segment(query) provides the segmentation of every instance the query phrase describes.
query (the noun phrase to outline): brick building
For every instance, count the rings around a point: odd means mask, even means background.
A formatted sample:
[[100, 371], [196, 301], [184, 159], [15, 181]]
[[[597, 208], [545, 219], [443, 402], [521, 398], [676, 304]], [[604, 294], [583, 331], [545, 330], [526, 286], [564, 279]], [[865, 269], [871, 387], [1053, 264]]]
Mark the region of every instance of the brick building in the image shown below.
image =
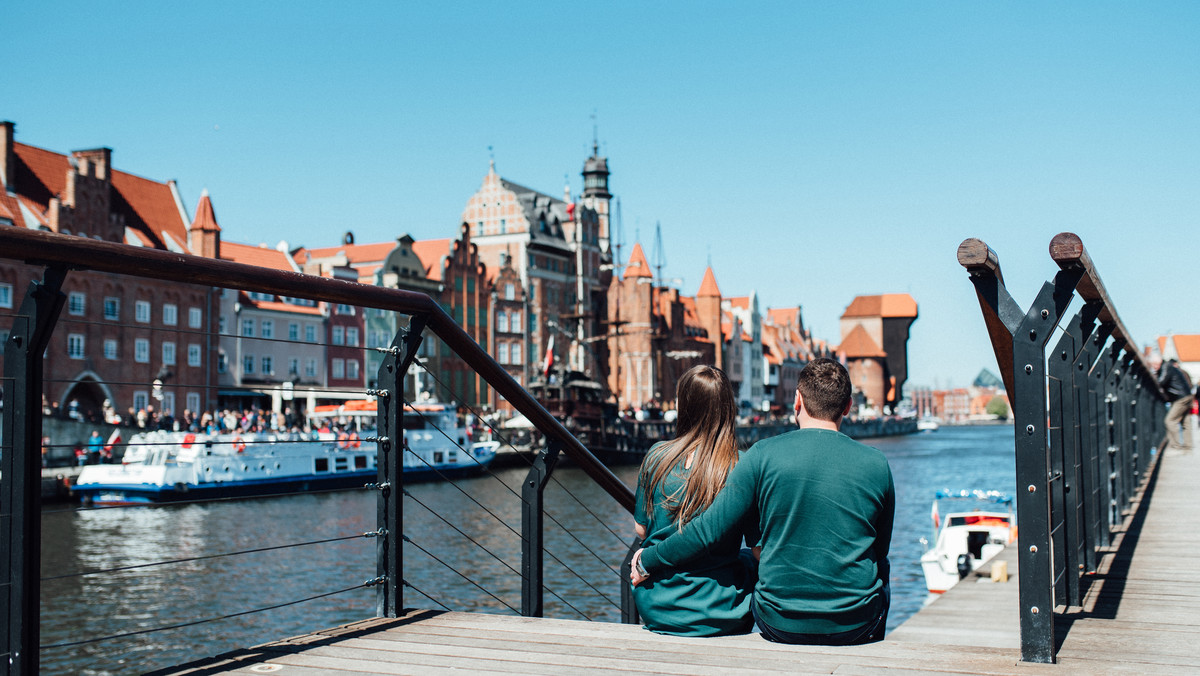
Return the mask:
[[[183, 410], [215, 407], [217, 398], [215, 296], [209, 287], [169, 283], [80, 270], [68, 274], [63, 289], [69, 298], [45, 354], [45, 395], [49, 405], [77, 410], [81, 416], [99, 418], [105, 401], [118, 413], [151, 405], [178, 416]], [[175, 184], [143, 178], [113, 168], [111, 148], [99, 148], [62, 154], [15, 141], [15, 123], [0, 121], [0, 227], [24, 227], [182, 253], [192, 252], [191, 241], [213, 247], [212, 236], [205, 238], [206, 214], [199, 206], [194, 221], [188, 217]], [[43, 278], [42, 268], [0, 260], [0, 337], [7, 338], [14, 310], [19, 307], [30, 281]], [[155, 377], [163, 381], [161, 402], [152, 400]]]
[[884, 294], [868, 296], [857, 296], [843, 313], [840, 321], [842, 340], [837, 352], [844, 358], [853, 385], [865, 397], [867, 406], [879, 410], [894, 408], [903, 397], [903, 385], [907, 379], [907, 345], [909, 329], [918, 316], [917, 302], [909, 294]]

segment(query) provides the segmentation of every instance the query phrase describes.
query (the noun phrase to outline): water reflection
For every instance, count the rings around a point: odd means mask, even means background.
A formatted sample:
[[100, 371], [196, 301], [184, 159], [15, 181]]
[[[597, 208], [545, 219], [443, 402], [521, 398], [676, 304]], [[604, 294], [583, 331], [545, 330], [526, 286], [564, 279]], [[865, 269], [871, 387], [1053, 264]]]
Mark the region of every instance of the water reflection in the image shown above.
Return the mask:
[[[120, 571], [46, 580], [43, 584], [42, 645], [50, 645], [191, 622], [286, 603], [359, 585], [376, 576], [376, 540], [357, 537], [349, 540]], [[47, 511], [43, 516], [43, 577], [49, 577], [357, 535], [376, 529], [375, 495], [361, 491], [151, 508]], [[404, 504], [405, 533], [413, 543], [404, 547], [405, 606], [505, 613], [521, 606], [520, 486], [526, 470], [511, 469], [457, 483], [414, 484]], [[943, 428], [938, 433], [870, 441], [889, 457], [895, 478], [898, 502], [892, 549], [893, 593], [892, 628], [919, 609], [927, 596], [920, 568], [918, 538], [929, 533], [929, 504], [937, 488], [1013, 489], [1012, 428]], [[633, 533], [633, 519], [577, 469], [561, 467], [546, 490], [546, 616], [618, 621], [621, 581], [617, 573]], [[44, 674], [110, 674], [142, 672], [374, 616], [375, 590], [361, 588], [301, 604], [197, 625], [77, 646], [42, 649]], [[622, 467], [615, 472], [632, 487], [637, 468]], [[458, 573], [491, 592], [482, 592]], [[568, 536], [555, 520], [571, 529]]]

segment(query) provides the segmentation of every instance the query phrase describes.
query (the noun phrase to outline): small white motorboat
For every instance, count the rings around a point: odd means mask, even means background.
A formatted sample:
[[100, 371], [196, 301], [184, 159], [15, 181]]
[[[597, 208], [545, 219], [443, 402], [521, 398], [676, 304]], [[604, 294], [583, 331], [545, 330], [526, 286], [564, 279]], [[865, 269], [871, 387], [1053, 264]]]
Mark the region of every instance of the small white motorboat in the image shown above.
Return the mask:
[[931, 416], [926, 416], [918, 419], [917, 424], [917, 430], [924, 432], [932, 432], [937, 431], [940, 427], [941, 421], [939, 418]]
[[[920, 538], [926, 549], [920, 559], [928, 589], [931, 593], [943, 593], [993, 558], [1016, 538], [1017, 530], [1010, 496], [998, 491], [939, 491], [933, 501], [932, 516], [935, 534], [933, 547], [929, 548], [927, 539]], [[938, 505], [955, 508], [941, 517]], [[964, 510], [960, 507], [970, 504], [972, 509]]]

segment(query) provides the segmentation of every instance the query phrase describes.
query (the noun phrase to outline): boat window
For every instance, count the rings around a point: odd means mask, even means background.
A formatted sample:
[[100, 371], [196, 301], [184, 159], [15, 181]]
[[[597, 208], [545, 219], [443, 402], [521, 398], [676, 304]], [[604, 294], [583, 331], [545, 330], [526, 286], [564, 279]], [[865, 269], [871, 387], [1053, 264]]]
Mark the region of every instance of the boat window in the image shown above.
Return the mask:
[[367, 457], [359, 455], [354, 457], [354, 465], [355, 469], [363, 469], [367, 468]]
[[349, 458], [343, 457], [337, 457], [334, 464], [336, 471], [346, 471], [349, 467]]
[[315, 472], [320, 473], [329, 472], [329, 464], [327, 458], [315, 458]]
[[435, 451], [433, 455], [433, 463], [440, 463], [444, 462], [444, 452], [440, 451]]
[[451, 463], [457, 462], [457, 453], [454, 449], [447, 452], [447, 461]]
[[425, 419], [417, 413], [412, 415], [403, 415], [403, 425], [404, 429], [419, 430], [426, 428]]

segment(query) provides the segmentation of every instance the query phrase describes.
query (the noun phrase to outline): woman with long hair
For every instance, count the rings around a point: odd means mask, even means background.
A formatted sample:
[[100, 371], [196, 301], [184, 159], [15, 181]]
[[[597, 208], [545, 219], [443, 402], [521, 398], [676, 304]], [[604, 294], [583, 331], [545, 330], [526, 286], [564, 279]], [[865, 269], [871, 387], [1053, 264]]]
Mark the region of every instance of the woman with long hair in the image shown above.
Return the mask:
[[[695, 366], [680, 378], [677, 388], [677, 436], [672, 440], [655, 445], [647, 454], [639, 472], [635, 513], [636, 530], [645, 548], [658, 543], [702, 513], [714, 500], [740, 456], [735, 435], [736, 409], [732, 387], [724, 372], [712, 366]], [[634, 588], [634, 599], [645, 627], [655, 632], [687, 636], [706, 636], [747, 632], [754, 626], [750, 610], [750, 596], [754, 586], [753, 559], [741, 550], [743, 532], [752, 545], [757, 544], [757, 520], [749, 520], [745, 529], [712, 548], [708, 556], [685, 569], [649, 579]]]

